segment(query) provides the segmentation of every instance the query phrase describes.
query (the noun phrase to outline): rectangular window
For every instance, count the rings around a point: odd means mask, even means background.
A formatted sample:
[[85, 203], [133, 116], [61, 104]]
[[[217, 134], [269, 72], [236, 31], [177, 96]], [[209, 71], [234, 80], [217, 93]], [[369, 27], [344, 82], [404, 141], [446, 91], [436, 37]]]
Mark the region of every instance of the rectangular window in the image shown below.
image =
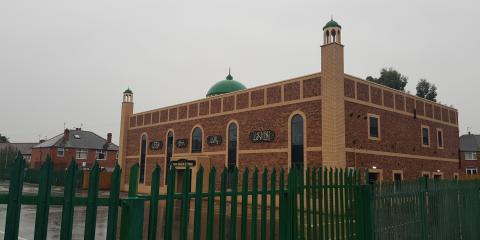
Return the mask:
[[379, 140], [380, 138], [380, 121], [379, 116], [370, 114], [368, 116], [368, 123], [369, 135], [369, 139], [375, 140]]
[[430, 145], [430, 144], [429, 127], [427, 126], [422, 126], [422, 146], [427, 147], [431, 146]]
[[466, 174], [470, 175], [474, 174], [478, 174], [478, 169], [476, 168], [466, 168]]
[[64, 148], [57, 148], [57, 156], [60, 157], [64, 157], [64, 152], [65, 152]]
[[396, 182], [401, 182], [402, 180], [402, 173], [394, 173], [393, 178], [395, 183]]
[[444, 145], [443, 136], [443, 130], [441, 129], [437, 129], [437, 148], [443, 149]]
[[104, 150], [96, 150], [96, 160], [105, 160], [106, 158], [106, 151]]
[[76, 159], [87, 159], [87, 150], [85, 149], [77, 149], [76, 152]]
[[465, 152], [465, 160], [477, 160], [477, 156], [476, 152]]

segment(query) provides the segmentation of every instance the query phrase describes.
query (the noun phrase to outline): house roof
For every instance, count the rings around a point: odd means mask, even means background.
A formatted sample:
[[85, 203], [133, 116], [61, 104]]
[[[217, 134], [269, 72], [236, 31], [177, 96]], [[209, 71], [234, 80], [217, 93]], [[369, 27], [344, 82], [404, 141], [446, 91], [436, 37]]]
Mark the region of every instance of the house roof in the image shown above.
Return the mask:
[[467, 135], [462, 135], [460, 138], [460, 150], [463, 151], [472, 151], [479, 152], [480, 150], [480, 135], [470, 134], [465, 134]]
[[92, 132], [79, 129], [69, 130], [68, 139], [64, 139], [64, 133], [58, 135], [41, 143], [34, 146], [33, 148], [47, 148], [54, 147], [73, 148], [78, 149], [80, 148], [85, 149], [95, 149], [102, 150], [100, 149], [118, 151], [118, 146], [112, 143], [107, 143], [107, 140]]
[[3, 149], [9, 147], [9, 146], [16, 149], [22, 153], [22, 155], [31, 155], [32, 149], [32, 147], [39, 143], [0, 143], [0, 149]]

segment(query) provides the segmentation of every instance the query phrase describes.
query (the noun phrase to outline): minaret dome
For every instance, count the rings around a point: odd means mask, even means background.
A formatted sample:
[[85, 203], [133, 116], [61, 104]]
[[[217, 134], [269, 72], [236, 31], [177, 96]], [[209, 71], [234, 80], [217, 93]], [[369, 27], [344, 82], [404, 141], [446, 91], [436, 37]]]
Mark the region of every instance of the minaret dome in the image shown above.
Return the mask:
[[335, 20], [334, 22], [333, 18], [323, 27], [324, 35], [324, 44], [336, 43], [341, 44], [341, 27]]

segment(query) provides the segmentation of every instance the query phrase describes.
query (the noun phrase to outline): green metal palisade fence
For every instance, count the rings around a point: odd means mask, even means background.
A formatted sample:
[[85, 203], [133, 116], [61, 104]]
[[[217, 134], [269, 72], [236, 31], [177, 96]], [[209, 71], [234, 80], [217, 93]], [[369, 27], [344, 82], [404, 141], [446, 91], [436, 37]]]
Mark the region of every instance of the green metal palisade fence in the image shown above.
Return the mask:
[[[90, 172], [88, 196], [80, 196], [75, 193], [79, 167], [73, 159], [65, 174], [64, 197], [51, 195], [53, 165], [49, 156], [40, 169], [41, 178], [38, 195], [22, 195], [25, 172], [25, 161], [19, 155], [11, 172], [9, 194], [0, 194], [0, 204], [7, 204], [7, 212], [4, 239], [18, 239], [21, 205], [36, 205], [36, 216], [34, 230], [34, 239], [47, 239], [49, 206], [62, 206], [60, 239], [72, 239], [74, 207], [86, 206], [84, 239], [95, 239], [97, 207], [108, 207], [108, 214], [106, 239], [196, 239], [308, 239], [346, 239], [479, 239], [480, 230], [476, 218], [480, 215], [478, 182], [426, 182], [397, 185], [386, 184], [379, 186], [360, 185], [359, 173], [342, 169], [300, 168], [269, 170], [249, 169], [228, 171], [224, 168], [219, 175], [213, 167], [204, 177], [204, 168], [196, 174], [195, 191], [191, 191], [190, 171], [184, 172], [181, 186], [175, 186], [177, 170], [169, 168], [167, 194], [159, 194], [161, 170], [157, 165], [152, 172], [150, 196], [138, 194], [138, 163], [130, 168], [128, 196], [120, 196], [121, 170], [117, 164], [111, 178], [111, 187], [109, 197], [99, 197], [98, 184], [99, 167], [96, 163]], [[208, 179], [208, 185], [203, 188], [204, 178]]]

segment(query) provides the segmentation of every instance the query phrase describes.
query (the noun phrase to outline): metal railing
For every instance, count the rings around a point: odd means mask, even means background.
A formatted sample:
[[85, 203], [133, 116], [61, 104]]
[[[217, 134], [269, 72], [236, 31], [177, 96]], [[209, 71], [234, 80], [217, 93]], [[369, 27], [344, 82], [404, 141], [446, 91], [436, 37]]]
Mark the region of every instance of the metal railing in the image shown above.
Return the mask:
[[129, 195], [120, 195], [121, 169], [117, 164], [111, 177], [111, 188], [108, 196], [99, 195], [98, 185], [99, 167], [96, 163], [90, 171], [88, 195], [77, 195], [76, 189], [79, 167], [74, 159], [65, 173], [65, 182], [63, 196], [52, 195], [53, 165], [49, 156], [40, 168], [40, 180], [38, 194], [30, 195], [22, 193], [25, 174], [25, 162], [20, 155], [12, 168], [8, 194], [0, 194], [0, 204], [7, 204], [7, 209], [4, 239], [18, 239], [22, 205], [36, 205], [34, 239], [47, 239], [49, 208], [53, 206], [62, 206], [60, 239], [72, 239], [74, 209], [81, 206], [86, 207], [84, 222], [84, 239], [95, 239], [96, 234], [97, 208], [108, 207], [106, 239], [196, 239], [309, 239], [457, 239], [479, 239], [480, 231], [476, 219], [480, 214], [478, 182], [438, 182], [420, 185], [403, 183], [399, 185], [383, 184], [379, 186], [361, 185], [359, 173], [351, 170], [316, 168], [269, 169], [223, 169], [217, 179], [217, 170], [213, 168], [207, 171], [201, 167], [191, 182], [191, 171], [184, 171], [181, 184], [176, 183], [178, 170], [173, 167], [168, 169], [166, 194], [160, 194], [161, 169], [156, 165], [151, 175], [150, 194], [144, 195], [138, 193], [139, 165], [135, 164], [129, 169]]

